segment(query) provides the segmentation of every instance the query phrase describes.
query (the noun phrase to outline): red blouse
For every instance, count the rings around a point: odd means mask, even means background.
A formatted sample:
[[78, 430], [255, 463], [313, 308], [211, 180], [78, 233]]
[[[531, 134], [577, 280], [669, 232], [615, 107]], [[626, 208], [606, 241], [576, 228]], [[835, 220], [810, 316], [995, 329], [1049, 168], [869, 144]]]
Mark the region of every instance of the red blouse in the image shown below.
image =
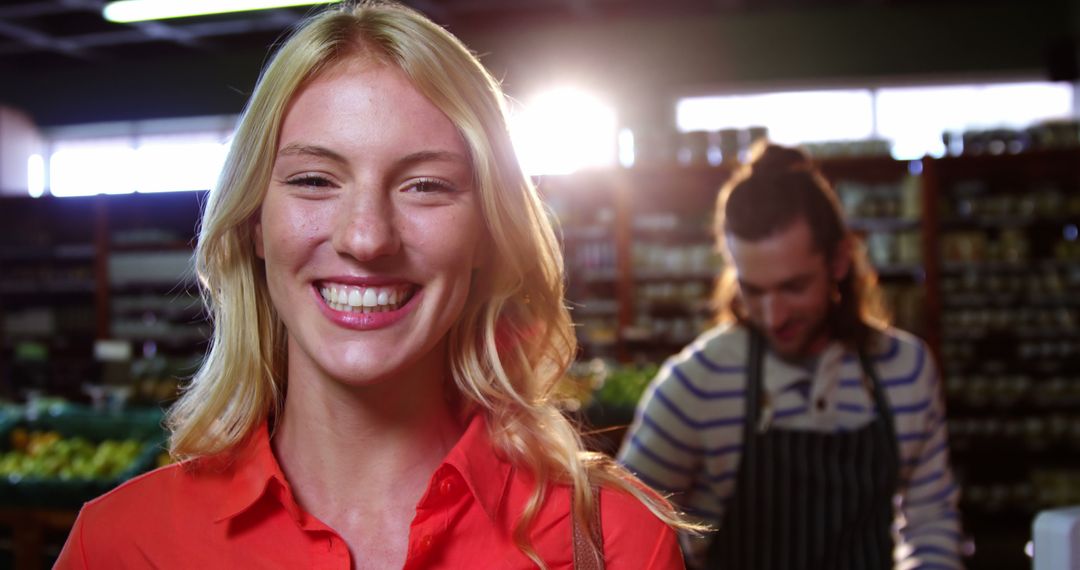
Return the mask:
[[[232, 463], [215, 469], [207, 459], [169, 466], [147, 473], [84, 505], [55, 568], [326, 568], [350, 569], [350, 551], [338, 533], [299, 507], [271, 449], [265, 424], [250, 438]], [[531, 568], [535, 565], [513, 544], [512, 529], [532, 490], [531, 477], [495, 456], [483, 417], [477, 414], [430, 480], [410, 527], [406, 569], [491, 568]], [[684, 568], [675, 533], [630, 495], [606, 489], [602, 491], [601, 508], [606, 563], [609, 570]], [[552, 485], [532, 528], [532, 545], [552, 570], [574, 568], [569, 488]]]

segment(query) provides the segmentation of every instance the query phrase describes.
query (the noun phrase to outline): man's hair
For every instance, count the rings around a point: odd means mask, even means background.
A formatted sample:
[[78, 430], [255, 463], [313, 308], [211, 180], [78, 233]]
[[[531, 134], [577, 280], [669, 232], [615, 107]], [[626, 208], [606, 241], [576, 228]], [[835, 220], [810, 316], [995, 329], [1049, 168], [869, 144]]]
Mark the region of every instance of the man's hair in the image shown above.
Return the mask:
[[[799, 150], [762, 141], [752, 149], [751, 160], [737, 171], [723, 187], [718, 197], [714, 229], [720, 250], [725, 252], [728, 235], [749, 242], [765, 239], [787, 229], [800, 220], [808, 223], [814, 252], [822, 253], [828, 265], [845, 238], [849, 241], [852, 261], [849, 271], [835, 286], [840, 298], [831, 300], [827, 320], [828, 329], [832, 337], [855, 347], [867, 350], [876, 330], [886, 327], [889, 321], [875, 272], [870, 265], [861, 242], [847, 226], [841, 205], [833, 189], [805, 153]], [[729, 259], [714, 292], [713, 302], [720, 322], [746, 321], [745, 309], [739, 294], [735, 270]]]

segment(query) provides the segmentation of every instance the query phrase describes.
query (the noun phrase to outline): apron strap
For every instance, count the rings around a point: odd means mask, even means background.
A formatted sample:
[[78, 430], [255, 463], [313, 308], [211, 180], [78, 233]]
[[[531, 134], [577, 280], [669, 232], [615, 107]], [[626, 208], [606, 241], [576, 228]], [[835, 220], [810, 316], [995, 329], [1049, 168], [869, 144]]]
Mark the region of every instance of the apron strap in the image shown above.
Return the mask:
[[[757, 464], [757, 432], [763, 394], [763, 381], [762, 377], [765, 346], [765, 338], [757, 331], [748, 326], [749, 335], [746, 368], [746, 377], [742, 456], [739, 463], [745, 468], [753, 469]], [[748, 477], [741, 477], [737, 484], [740, 488], [736, 489], [736, 499], [741, 501], [744, 524], [740, 525], [742, 538], [745, 544], [757, 544], [757, 523], [758, 511], [752, 500], [758, 495], [756, 487], [758, 478], [757, 473], [750, 473]], [[747, 549], [746, 567], [755, 567], [756, 549]]]
[[870, 379], [872, 386], [872, 395], [878, 412], [881, 416], [887, 431], [887, 439], [889, 443], [891, 455], [898, 470], [901, 464], [899, 448], [899, 443], [896, 432], [894, 415], [883, 384], [880, 379], [872, 360], [865, 350], [860, 348], [857, 352], [863, 373]]

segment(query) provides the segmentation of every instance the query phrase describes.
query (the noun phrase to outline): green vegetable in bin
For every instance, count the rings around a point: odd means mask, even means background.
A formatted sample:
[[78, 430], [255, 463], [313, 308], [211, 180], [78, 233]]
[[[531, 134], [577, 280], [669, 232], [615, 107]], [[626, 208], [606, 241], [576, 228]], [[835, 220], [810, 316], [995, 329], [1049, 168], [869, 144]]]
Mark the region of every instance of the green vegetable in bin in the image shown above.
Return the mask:
[[658, 365], [652, 363], [639, 366], [634, 365], [617, 367], [611, 370], [604, 381], [603, 385], [596, 394], [596, 399], [605, 405], [616, 407], [632, 408], [636, 406], [647, 386], [660, 370]]

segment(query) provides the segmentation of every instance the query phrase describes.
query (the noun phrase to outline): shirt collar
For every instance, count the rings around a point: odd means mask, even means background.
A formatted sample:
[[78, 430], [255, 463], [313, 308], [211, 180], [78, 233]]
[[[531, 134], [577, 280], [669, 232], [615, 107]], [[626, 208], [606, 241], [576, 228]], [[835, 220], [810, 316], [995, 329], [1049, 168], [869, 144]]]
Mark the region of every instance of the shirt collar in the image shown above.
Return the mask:
[[287, 490], [288, 484], [273, 454], [270, 441], [268, 424], [264, 420], [233, 453], [224, 454], [220, 457], [206, 458], [210, 461], [229, 461], [228, 469], [231, 473], [228, 483], [228, 490], [215, 515], [216, 522], [235, 517], [247, 510], [261, 498], [275, 481]]
[[817, 361], [816, 370], [808, 370], [801, 366], [783, 360], [770, 350], [766, 349], [763, 365], [764, 388], [767, 393], [777, 394], [787, 389], [800, 380], [810, 379], [814, 384], [831, 379], [826, 377], [835, 375], [834, 369], [841, 361], [846, 350], [842, 342], [832, 341], [825, 348]]
[[[457, 471], [464, 480], [470, 491], [482, 507], [490, 519], [496, 520], [510, 480], [512, 468], [493, 447], [487, 422], [483, 412], [476, 412], [469, 418], [465, 432], [448, 454], [443, 463]], [[442, 469], [436, 470], [436, 477]]]
[[[470, 491], [491, 519], [496, 520], [511, 474], [512, 468], [497, 455], [492, 446], [485, 417], [478, 411], [467, 420], [466, 430], [435, 472], [429, 489], [435, 485], [436, 478], [448, 467], [460, 474]], [[275, 482], [284, 490], [290, 487], [272, 451], [267, 423], [263, 422], [249, 437], [245, 443], [240, 445], [235, 453], [228, 454], [229, 465], [228, 490], [215, 515], [215, 522], [239, 516], [257, 502]], [[216, 461], [220, 458], [206, 458]]]

